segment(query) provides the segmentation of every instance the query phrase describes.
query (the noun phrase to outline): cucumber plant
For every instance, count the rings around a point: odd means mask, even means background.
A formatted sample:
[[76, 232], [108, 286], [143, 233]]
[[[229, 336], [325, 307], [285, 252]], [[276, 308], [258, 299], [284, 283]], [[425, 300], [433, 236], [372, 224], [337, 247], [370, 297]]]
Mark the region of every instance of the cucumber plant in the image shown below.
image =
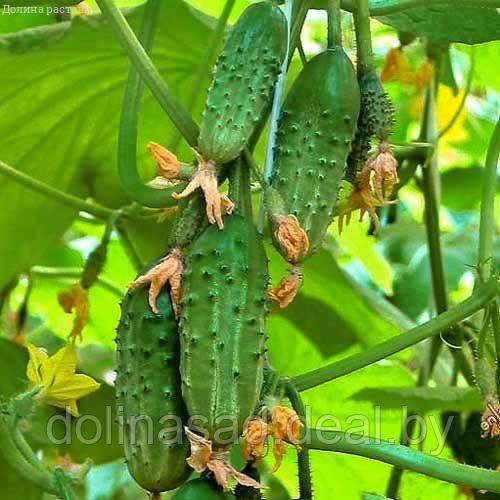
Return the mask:
[[[262, 498], [262, 485], [255, 467], [266, 453], [266, 438], [271, 437], [278, 466], [287, 442], [297, 449], [300, 498], [312, 499], [308, 449], [358, 454], [395, 465], [386, 496], [397, 498], [401, 467], [460, 484], [500, 493], [498, 472], [449, 462], [400, 446], [368, 439], [361, 443], [347, 434], [330, 430], [327, 444], [320, 437], [321, 430], [309, 429], [300, 393], [388, 357], [425, 339], [453, 330], [459, 341], [469, 331], [460, 322], [483, 310], [477, 335], [470, 335], [475, 357], [455, 355], [455, 383], [460, 372], [466, 382], [480, 387], [487, 405], [482, 423], [491, 423], [487, 434], [497, 435], [498, 378], [495, 373], [500, 347], [499, 289], [493, 263], [494, 205], [494, 182], [500, 147], [500, 123], [495, 131], [487, 157], [479, 243], [478, 285], [470, 298], [448, 310], [440, 250], [435, 157], [425, 159], [421, 170], [434, 299], [439, 315], [428, 322], [362, 352], [289, 379], [273, 371], [266, 348], [268, 304], [268, 264], [262, 236], [255, 226], [251, 206], [249, 165], [254, 165], [247, 143], [256, 141], [273, 94], [281, 95], [278, 74], [283, 67], [288, 45], [295, 48], [308, 4], [304, 0], [286, 1], [289, 25], [277, 2], [260, 2], [248, 8], [232, 30], [217, 64], [200, 130], [173, 97], [148, 58], [149, 42], [143, 51], [112, 0], [96, 0], [137, 66], [126, 94], [131, 104], [122, 124], [130, 143], [120, 140], [120, 173], [126, 189], [145, 206], [159, 208], [175, 203], [168, 188], [168, 196], [142, 184], [130, 156], [134, 150], [141, 76], [151, 86], [196, 154], [199, 166], [181, 164], [177, 157], [157, 145], [150, 145], [163, 177], [189, 181], [188, 188], [174, 197], [180, 199], [167, 257], [149, 264], [124, 296], [118, 332], [116, 396], [124, 421], [125, 455], [131, 476], [157, 500], [161, 491], [176, 489], [173, 499], [208, 498]], [[388, 141], [392, 128], [392, 108], [375, 73], [371, 52], [368, 0], [341, 3], [354, 12], [357, 37], [358, 75], [341, 47], [340, 0], [327, 0], [329, 25], [327, 49], [307, 62], [292, 86], [282, 106], [269, 185], [263, 182], [263, 196], [274, 246], [292, 266], [292, 273], [270, 295], [282, 305], [289, 304], [300, 282], [300, 265], [319, 249], [335, 214], [342, 180], [354, 183], [353, 193], [340, 214], [339, 223], [357, 207], [377, 220], [376, 208], [389, 202], [398, 176]], [[7, 445], [6, 460], [27, 480], [63, 499], [73, 498], [72, 487], [77, 478], [58, 469], [48, 472], [20, 433], [32, 412], [17, 413], [23, 401], [36, 399], [34, 393], [26, 392], [1, 406], [0, 437]], [[103, 263], [103, 247], [88, 260], [81, 284], [85, 289], [96, 282]], [[422, 140], [432, 140], [434, 78], [427, 100]], [[113, 210], [60, 194], [58, 198], [106, 218]], [[229, 464], [229, 450], [240, 437], [246, 466], [240, 473]], [[418, 382], [425, 387], [440, 352], [435, 340]], [[145, 22], [152, 29], [155, 9], [159, 0], [148, 0]], [[161, 428], [167, 414], [178, 421], [175, 431]], [[218, 194], [218, 183], [229, 177], [229, 196]], [[23, 183], [54, 193], [26, 176]], [[378, 152], [369, 157], [370, 141], [378, 140]], [[192, 467], [202, 477], [187, 481]], [[230, 492], [229, 476], [240, 484]], [[271, 131], [279, 122], [273, 113]], [[281, 405], [286, 396], [293, 408]], [[404, 9], [397, 1], [389, 9]], [[221, 202], [226, 204], [226, 217], [222, 215]], [[193, 191], [202, 186], [207, 204], [201, 193]], [[37, 379], [32, 364], [27, 370]]]

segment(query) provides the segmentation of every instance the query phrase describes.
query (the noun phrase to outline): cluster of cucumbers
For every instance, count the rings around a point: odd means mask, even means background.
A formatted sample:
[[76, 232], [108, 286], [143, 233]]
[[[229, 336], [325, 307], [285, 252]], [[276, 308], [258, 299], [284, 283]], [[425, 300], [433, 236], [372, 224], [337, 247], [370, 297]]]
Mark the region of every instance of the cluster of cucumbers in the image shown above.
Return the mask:
[[[228, 175], [235, 213], [225, 216], [223, 231], [207, 223], [201, 206], [203, 198], [197, 193], [182, 203], [173, 239], [174, 244], [185, 249], [179, 322], [175, 317], [168, 289], [164, 289], [157, 300], [158, 313], [151, 312], [148, 302], [148, 289], [130, 289], [122, 302], [118, 334], [117, 401], [124, 424], [125, 452], [129, 470], [139, 485], [153, 493], [175, 489], [184, 483], [192, 472], [186, 461], [190, 448], [183, 433], [184, 424], [210, 440], [215, 449], [226, 449], [242, 435], [245, 422], [259, 409], [266, 359], [266, 316], [268, 312], [267, 292], [269, 279], [262, 235], [257, 232], [252, 217], [248, 167], [238, 158], [269, 110], [278, 76], [286, 62], [288, 30], [286, 18], [275, 2], [265, 1], [252, 5], [244, 12], [232, 30], [217, 62], [202, 121], [197, 149], [203, 157], [215, 163], [219, 178]], [[302, 260], [318, 250], [334, 215], [340, 186], [355, 135], [362, 101], [356, 71], [339, 43], [308, 61], [291, 88], [283, 104], [276, 140], [273, 175], [267, 187], [276, 202], [268, 210], [295, 217], [309, 239], [309, 248]], [[187, 481], [175, 494], [176, 499], [234, 497], [217, 488], [205, 478]], [[163, 420], [166, 415], [178, 417], [178, 432]], [[231, 426], [234, 430], [229, 436], [222, 431]], [[170, 430], [159, 436], [163, 424]]]

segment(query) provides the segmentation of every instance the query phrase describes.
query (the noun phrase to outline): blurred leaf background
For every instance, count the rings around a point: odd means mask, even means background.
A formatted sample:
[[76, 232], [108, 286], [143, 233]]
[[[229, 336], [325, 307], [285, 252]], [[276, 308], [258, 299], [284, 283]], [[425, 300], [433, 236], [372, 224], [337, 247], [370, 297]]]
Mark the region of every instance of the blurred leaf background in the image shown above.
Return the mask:
[[[129, 63], [92, 2], [88, 3], [95, 15], [83, 19], [74, 8], [70, 21], [43, 14], [0, 15], [0, 67], [5, 76], [0, 83], [0, 160], [63, 190], [116, 208], [130, 202], [120, 187], [116, 169], [118, 123]], [[401, 190], [396, 224], [385, 224], [378, 238], [368, 237], [368, 222], [353, 222], [341, 237], [333, 224], [324, 248], [304, 266], [305, 283], [295, 303], [269, 321], [269, 346], [275, 366], [283, 375], [296, 375], [371, 346], [433, 315], [428, 256], [423, 218], [423, 198], [418, 182], [412, 181]], [[0, 298], [1, 302], [0, 393], [6, 397], [25, 388], [26, 351], [19, 344], [25, 338], [53, 353], [71, 329], [72, 317], [62, 312], [55, 295], [76, 279], [54, 279], [43, 274], [46, 267], [81, 267], [90, 250], [97, 244], [104, 228], [93, 221], [0, 175]], [[471, 46], [453, 42], [449, 49], [449, 64], [442, 74], [438, 97], [439, 127], [445, 127], [459, 106], [474, 57], [474, 73], [463, 111], [440, 144], [442, 240], [448, 289], [455, 303], [470, 294], [476, 256], [481, 177], [486, 147], [499, 111], [500, 77], [495, 61], [500, 51], [500, 41]], [[376, 364], [304, 395], [305, 403], [312, 408], [312, 425], [323, 415], [335, 415], [343, 430], [356, 430], [355, 416], [364, 416], [371, 434], [376, 433], [374, 404], [381, 405], [381, 437], [394, 440], [400, 433], [401, 405], [410, 401], [429, 418], [436, 418], [440, 409], [477, 410], [477, 394], [459, 394], [454, 397], [403, 392], [398, 387], [415, 385], [415, 364], [420, 348]], [[164, 0], [153, 57], [165, 79], [184, 104], [191, 93], [216, 20], [224, 6], [224, 0]], [[117, 444], [50, 446], [43, 425], [52, 412], [40, 412], [29, 434], [32, 443], [47, 461], [61, 464], [80, 463], [88, 456], [95, 462], [87, 481], [87, 499], [146, 499], [146, 494], [132, 484]], [[90, 292], [91, 317], [79, 354], [80, 369], [105, 382], [98, 392], [82, 401], [80, 412], [106, 419], [106, 407], [113, 408], [114, 331], [119, 312], [117, 293], [96, 285]], [[384, 491], [390, 467], [358, 457], [314, 452], [311, 459], [316, 498], [359, 498], [362, 491]], [[152, 219], [146, 223], [128, 223], [120, 234], [113, 235], [103, 276], [123, 291], [136, 272], [128, 254], [131, 245], [143, 262], [164, 254], [171, 222]], [[138, 160], [144, 179], [153, 176], [155, 166], [144, 150], [148, 140], [180, 145], [178, 155], [188, 160], [188, 150], [149, 93], [145, 92], [140, 119]], [[393, 142], [405, 142], [417, 137], [424, 93], [418, 87], [394, 81], [385, 86], [396, 104], [396, 127]], [[402, 498], [416, 499], [434, 497], [452, 499], [462, 494], [456, 487], [408, 473], [403, 478]], [[297, 496], [296, 460], [291, 449], [280, 472], [270, 481], [269, 499], [282, 499]], [[325, 12], [311, 10], [301, 40], [309, 57], [325, 46]], [[397, 32], [387, 24], [373, 20], [374, 50], [380, 68], [389, 49], [399, 46]], [[19, 498], [18, 480], [6, 464], [0, 463], [3, 499]], [[425, 61], [425, 48], [419, 39], [404, 49], [413, 72]], [[140, 22], [143, 7], [135, 0], [119, 0], [135, 30]], [[210, 75], [206, 74], [190, 112], [199, 120]], [[343, 19], [346, 49], [355, 58], [352, 21], [347, 13]], [[270, 245], [272, 282], [278, 281], [286, 268]], [[412, 15], [391, 21], [397, 28], [415, 28]], [[238, 0], [229, 20], [233, 22], [249, 2]], [[431, 433], [422, 446], [430, 451], [436, 447], [436, 437]], [[482, 36], [495, 37], [495, 26], [482, 26]], [[41, 498], [40, 491], [29, 487], [24, 494], [31, 499]], [[290, 81], [301, 68], [300, 60], [293, 60]], [[262, 163], [265, 137], [257, 147], [257, 160]], [[438, 374], [450, 371], [445, 359], [439, 367]], [[441, 456], [450, 457], [451, 451], [445, 447]]]

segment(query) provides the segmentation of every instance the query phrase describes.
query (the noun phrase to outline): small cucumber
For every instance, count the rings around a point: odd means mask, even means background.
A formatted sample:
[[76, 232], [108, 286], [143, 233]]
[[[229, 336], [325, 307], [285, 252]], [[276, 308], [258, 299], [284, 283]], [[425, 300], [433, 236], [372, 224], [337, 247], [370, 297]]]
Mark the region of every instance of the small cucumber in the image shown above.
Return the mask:
[[208, 227], [191, 247], [186, 259], [181, 304], [181, 375], [183, 387], [183, 395], [194, 429], [203, 434], [219, 447], [226, 446], [238, 438], [243, 431], [245, 420], [252, 415], [258, 401], [262, 385], [265, 333], [266, 297], [268, 282], [267, 261], [261, 237], [257, 234], [252, 222], [238, 215], [233, 215], [225, 218], [225, 228], [222, 232], [212, 226]]
[[171, 500], [230, 500], [236, 497], [230, 492], [225, 492], [219, 487], [218, 487], [212, 482], [202, 478], [198, 478], [187, 482], [174, 493]]
[[[121, 317], [117, 328], [118, 336], [117, 376], [115, 386], [119, 414], [123, 419], [124, 449], [129, 471], [140, 486], [151, 492], [159, 492], [174, 489], [184, 482], [191, 472], [186, 462], [189, 450], [187, 440], [182, 431], [187, 415], [181, 395], [181, 384], [179, 370], [179, 351], [178, 326], [174, 318], [169, 291], [165, 288], [157, 299], [158, 315], [152, 312], [148, 303], [148, 291], [145, 287], [127, 291], [121, 306]], [[156, 262], [147, 267], [146, 273]]]
[[262, 117], [271, 100], [278, 75], [286, 54], [287, 34], [287, 24], [285, 16], [277, 6], [271, 2], [265, 1], [249, 6], [236, 23], [228, 38], [217, 62], [201, 125], [197, 149], [204, 158], [217, 164], [227, 163], [239, 156]]
[[[341, 48], [329, 49], [310, 60], [296, 79], [283, 104], [281, 121], [278, 128], [271, 188], [280, 195], [282, 215], [294, 215], [307, 234], [310, 248], [303, 258], [317, 251], [333, 218], [340, 184], [344, 174], [346, 159], [349, 154], [359, 112], [360, 96], [355, 71], [349, 58]], [[277, 248], [283, 252], [279, 243], [275, 241]]]
[[346, 179], [350, 182], [354, 181], [356, 177], [356, 172], [360, 171], [363, 167], [368, 158], [372, 140], [375, 136], [380, 142], [386, 141], [392, 132], [394, 124], [394, 111], [393, 106], [375, 70], [373, 70], [359, 77], [359, 84], [361, 96], [361, 107], [357, 126], [357, 130], [353, 141], [352, 150], [348, 158], [347, 165]]

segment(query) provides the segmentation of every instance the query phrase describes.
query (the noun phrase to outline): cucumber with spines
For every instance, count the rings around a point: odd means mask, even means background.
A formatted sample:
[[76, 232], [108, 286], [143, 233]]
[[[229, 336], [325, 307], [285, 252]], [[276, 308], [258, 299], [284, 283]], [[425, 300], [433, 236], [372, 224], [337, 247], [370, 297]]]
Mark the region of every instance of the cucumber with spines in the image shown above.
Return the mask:
[[[216, 447], [225, 447], [238, 438], [242, 433], [246, 419], [252, 415], [259, 399], [262, 382], [264, 357], [266, 300], [268, 282], [267, 261], [261, 237], [257, 233], [250, 219], [234, 214], [225, 218], [225, 228], [222, 232], [212, 226], [207, 228], [191, 247], [186, 259], [181, 302], [181, 373], [184, 399], [195, 430], [210, 439]], [[224, 429], [228, 430], [227, 434], [220, 431]]]
[[236, 158], [241, 152], [261, 120], [272, 98], [275, 84], [286, 54], [287, 36], [287, 23], [284, 15], [277, 5], [267, 0], [249, 6], [238, 20], [231, 32], [218, 59], [201, 124], [197, 149], [204, 158], [217, 164], [226, 163]]
[[[152, 312], [148, 303], [148, 290], [144, 288], [128, 290], [121, 304], [121, 316], [117, 330], [117, 376], [115, 386], [118, 408], [123, 424], [124, 449], [129, 471], [138, 484], [148, 491], [159, 492], [174, 489], [184, 482], [191, 472], [186, 462], [188, 451], [187, 440], [183, 434], [183, 423], [187, 418], [186, 408], [182, 400], [179, 367], [179, 350], [178, 325], [174, 318], [169, 291], [165, 288], [157, 299], [158, 314]], [[171, 426], [169, 417], [176, 420], [179, 426], [177, 430], [165, 431]], [[156, 262], [146, 267], [145, 272], [154, 266]]]
[[[317, 251], [333, 218], [340, 184], [344, 174], [346, 160], [349, 153], [359, 113], [360, 99], [357, 80], [353, 65], [344, 51], [338, 46], [317, 55], [306, 64], [291, 88], [283, 105], [281, 119], [278, 129], [274, 160], [274, 170], [271, 185], [281, 215], [293, 215], [309, 238], [309, 249], [302, 259]], [[282, 251], [279, 242], [275, 241], [277, 248]]]
[[392, 103], [381, 82], [375, 70], [372, 70], [367, 73], [359, 77], [359, 84], [361, 99], [361, 104], [356, 133], [353, 141], [352, 150], [347, 161], [347, 166], [346, 179], [351, 182], [355, 180], [357, 172], [362, 169], [368, 158], [373, 138], [376, 138], [380, 142], [387, 141], [392, 132], [394, 124], [394, 109]]

